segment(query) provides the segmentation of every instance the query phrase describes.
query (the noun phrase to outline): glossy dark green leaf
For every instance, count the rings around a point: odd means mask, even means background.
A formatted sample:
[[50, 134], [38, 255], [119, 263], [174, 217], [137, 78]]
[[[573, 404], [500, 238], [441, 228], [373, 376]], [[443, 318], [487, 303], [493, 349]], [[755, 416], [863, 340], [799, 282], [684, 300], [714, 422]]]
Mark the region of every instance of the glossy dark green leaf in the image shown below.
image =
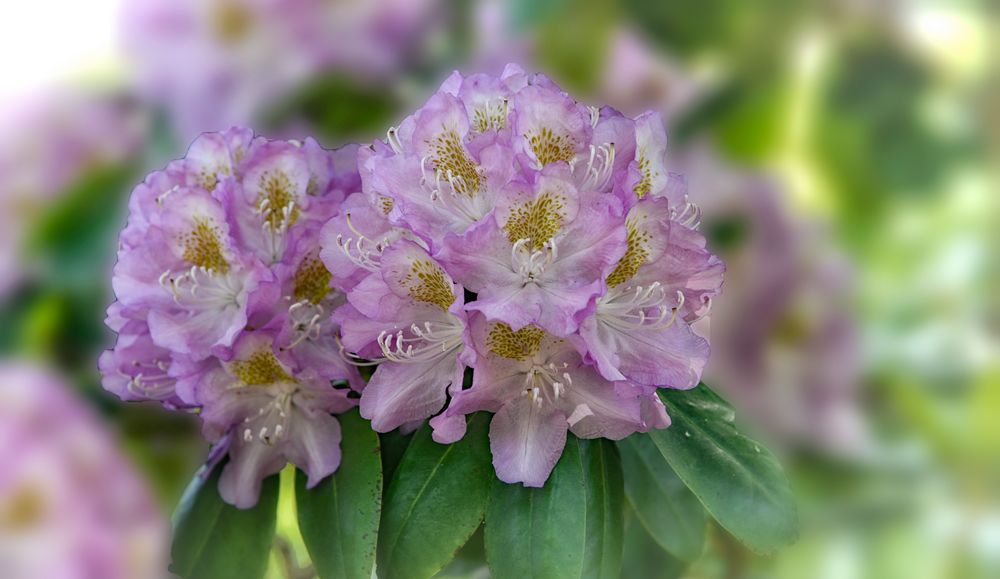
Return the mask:
[[382, 462], [383, 482], [384, 480], [383, 490], [388, 492], [389, 481], [392, 480], [394, 473], [400, 462], [413, 437], [413, 433], [403, 435], [398, 429], [390, 432], [378, 434], [380, 442]]
[[625, 491], [638, 519], [660, 546], [679, 559], [692, 562], [701, 555], [704, 545], [706, 517], [704, 509], [699, 501], [674, 472], [649, 436], [645, 434], [636, 434], [617, 443], [621, 454], [625, 480]]
[[221, 464], [206, 480], [196, 477], [187, 490], [175, 514], [171, 572], [184, 579], [216, 579], [220, 577], [239, 577], [243, 579], [256, 579], [264, 575], [275, 530], [279, 480], [277, 475], [267, 478], [263, 483], [258, 503], [253, 508], [242, 510], [223, 502], [217, 489], [222, 468]]
[[378, 575], [392, 579], [429, 578], [445, 566], [479, 526], [485, 513], [493, 471], [487, 437], [488, 415], [478, 413], [469, 419], [467, 433], [463, 439], [451, 445], [441, 445], [432, 440], [430, 427], [425, 425], [415, 434], [396, 470], [385, 497], [378, 550]]
[[485, 535], [487, 558], [493, 577], [497, 579], [532, 578], [546, 579], [615, 578], [619, 577], [622, 558], [623, 524], [623, 486], [620, 461], [614, 444], [605, 440], [582, 440], [570, 435], [564, 452], [543, 488], [531, 488], [495, 481], [487, 514]]
[[661, 390], [660, 394], [672, 419], [670, 428], [652, 431], [649, 435], [671, 467], [720, 524], [750, 548], [760, 552], [768, 552], [793, 542], [797, 536], [797, 516], [795, 502], [788, 483], [776, 458], [758, 443], [742, 435], [735, 427], [733, 408], [703, 384], [689, 391]]
[[382, 476], [379, 439], [368, 423], [354, 410], [339, 417], [342, 433], [341, 451], [342, 457], [341, 466], [334, 475], [324, 480], [313, 489], [306, 489], [306, 474], [300, 471], [296, 472], [296, 497], [299, 527], [320, 579], [370, 579], [375, 563], [376, 547], [382, 499]]
[[617, 447], [613, 442], [605, 439], [578, 440], [583, 459], [585, 482], [587, 493], [587, 533], [583, 577], [597, 579], [615, 579], [619, 577], [622, 564], [625, 502], [622, 464]]

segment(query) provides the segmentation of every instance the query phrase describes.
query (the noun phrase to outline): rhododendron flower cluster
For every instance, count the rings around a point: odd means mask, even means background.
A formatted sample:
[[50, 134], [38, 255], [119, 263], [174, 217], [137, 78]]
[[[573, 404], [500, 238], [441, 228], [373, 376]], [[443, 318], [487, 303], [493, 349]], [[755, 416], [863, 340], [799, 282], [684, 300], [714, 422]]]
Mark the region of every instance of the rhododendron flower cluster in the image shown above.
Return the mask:
[[128, 225], [122, 232], [113, 282], [117, 300], [109, 309], [107, 324], [118, 333], [118, 343], [99, 360], [106, 388], [127, 400], [157, 400], [172, 408], [198, 410], [208, 439], [218, 443], [219, 456], [229, 456], [219, 487], [224, 499], [241, 507], [256, 504], [262, 479], [292, 462], [308, 473], [310, 486], [336, 470], [340, 459], [338, 422], [332, 415], [355, 406], [343, 384], [359, 389], [362, 383], [356, 368], [340, 357], [330, 313], [343, 301], [343, 295], [331, 289], [329, 273], [319, 259], [318, 232], [335, 211], [346, 192], [359, 188], [354, 146], [330, 153], [310, 139], [303, 143], [266, 140], [240, 128], [220, 133], [205, 134], [193, 143], [186, 157], [148, 176], [132, 193]]
[[[656, 388], [691, 388], [697, 384], [709, 356], [708, 340], [692, 331], [691, 324], [706, 315], [722, 284], [723, 264], [705, 248], [705, 239], [697, 230], [699, 211], [686, 199], [684, 179], [665, 167], [666, 137], [659, 115], [648, 113], [631, 120], [611, 108], [586, 107], [574, 100], [547, 78], [509, 66], [500, 77], [452, 74], [424, 106], [388, 132], [386, 139], [358, 152], [363, 191], [351, 194], [320, 234], [321, 257], [347, 302], [333, 313], [344, 351], [358, 364], [378, 364], [360, 399], [360, 412], [381, 432], [431, 419], [435, 440], [448, 444], [464, 436], [466, 413], [493, 411], [490, 437], [496, 473], [503, 481], [541, 487], [560, 456], [569, 431], [583, 438], [618, 438], [670, 424]], [[472, 386], [465, 387], [463, 375], [472, 368]]]
[[[708, 341], [692, 329], [721, 288], [724, 265], [706, 249], [697, 208], [687, 201], [683, 178], [666, 170], [666, 135], [660, 117], [650, 112], [631, 120], [613, 109], [582, 106], [546, 78], [509, 66], [500, 77], [453, 74], [424, 106], [370, 147], [324, 151], [316, 142], [269, 141], [239, 129], [201, 136], [182, 159], [151, 175], [134, 192], [113, 281], [118, 300], [109, 310], [108, 324], [119, 333], [117, 346], [101, 358], [106, 387], [126, 399], [151, 399], [201, 413], [205, 432], [230, 457], [219, 482], [222, 498], [241, 507], [255, 504], [262, 479], [291, 462], [308, 472], [310, 487], [338, 468], [340, 432], [334, 415], [356, 405], [375, 431], [411, 430], [429, 419], [435, 441], [446, 445], [464, 437], [468, 413], [491, 411], [490, 443], [497, 475], [503, 482], [542, 486], [561, 455], [569, 431], [578, 437], [616, 439], [670, 425], [657, 388], [691, 389], [698, 383], [709, 355]], [[357, 369], [376, 367], [366, 385]]]

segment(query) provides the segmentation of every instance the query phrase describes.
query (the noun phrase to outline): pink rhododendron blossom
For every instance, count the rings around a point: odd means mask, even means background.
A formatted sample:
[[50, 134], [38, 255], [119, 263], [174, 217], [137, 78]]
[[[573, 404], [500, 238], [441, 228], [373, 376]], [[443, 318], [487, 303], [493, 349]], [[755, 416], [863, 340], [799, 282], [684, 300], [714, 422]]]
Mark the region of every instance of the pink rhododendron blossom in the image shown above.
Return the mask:
[[136, 158], [148, 129], [147, 117], [132, 103], [120, 95], [64, 86], [50, 92], [27, 94], [0, 109], [0, 297], [4, 297], [24, 278], [36, 273], [39, 267], [35, 260], [25, 259], [26, 243], [34, 225], [55, 203], [89, 178], [114, 168], [121, 168]]
[[7, 362], [0, 364], [0, 544], [1, 575], [8, 579], [64, 578], [69, 579], [121, 579], [166, 577], [170, 526], [166, 515], [157, 507], [146, 484], [125, 457], [117, 441], [82, 400], [77, 399], [63, 381], [42, 368]]
[[422, 247], [408, 240], [400, 240], [385, 251], [380, 263], [380, 270], [367, 278], [348, 293], [349, 304], [337, 311], [336, 319], [340, 320], [343, 344], [379, 364], [363, 393], [360, 402], [361, 415], [371, 420], [374, 430], [384, 432], [412, 422], [426, 419], [440, 411], [447, 401], [446, 388], [450, 385], [455, 389], [461, 388], [464, 371], [474, 357], [472, 348], [467, 346], [463, 291]]
[[384, 82], [425, 53], [442, 19], [436, 17], [441, 3], [436, 0], [377, 0], [366, 2], [331, 2], [324, 0], [135, 0], [123, 3], [122, 38], [137, 91], [146, 101], [164, 107], [181, 138], [190, 138], [203, 131], [222, 129], [231, 125], [249, 123], [261, 117], [274, 105], [322, 73], [335, 72], [366, 82]]
[[191, 146], [186, 157], [149, 176], [132, 194], [128, 226], [122, 231], [113, 284], [118, 300], [108, 310], [108, 325], [119, 334], [117, 344], [99, 360], [106, 388], [126, 400], [157, 400], [172, 408], [199, 409], [208, 439], [228, 446], [229, 459], [219, 486], [224, 499], [242, 508], [256, 504], [261, 480], [291, 461], [309, 473], [311, 486], [334, 471], [339, 463], [339, 427], [333, 415], [356, 405], [344, 389], [330, 385], [334, 380], [359, 390], [363, 384], [356, 368], [341, 357], [331, 312], [346, 303], [346, 296], [331, 285], [331, 274], [320, 259], [319, 232], [349, 193], [361, 186], [355, 167], [356, 147], [330, 153], [314, 142], [271, 141], [236, 128], [201, 136]]
[[[670, 424], [656, 388], [690, 388], [697, 384], [709, 357], [709, 342], [691, 327], [709, 313], [712, 298], [720, 291], [724, 267], [697, 230], [700, 211], [687, 200], [685, 179], [666, 166], [667, 139], [660, 116], [648, 112], [633, 120], [610, 108], [586, 107], [559, 89], [550, 79], [509, 65], [500, 76], [452, 74], [422, 108], [388, 131], [387, 138], [359, 151], [362, 192], [351, 196], [320, 232], [321, 257], [333, 273], [334, 285], [347, 291], [347, 302], [334, 313], [345, 354], [357, 364], [379, 364], [361, 399], [361, 411], [380, 432], [429, 418], [437, 442], [451, 443], [465, 435], [465, 414], [480, 411], [494, 412], [490, 435], [496, 473], [503, 481], [541, 487], [561, 455], [568, 430], [579, 437], [616, 439]], [[474, 369], [470, 388], [461, 383], [466, 367]]]

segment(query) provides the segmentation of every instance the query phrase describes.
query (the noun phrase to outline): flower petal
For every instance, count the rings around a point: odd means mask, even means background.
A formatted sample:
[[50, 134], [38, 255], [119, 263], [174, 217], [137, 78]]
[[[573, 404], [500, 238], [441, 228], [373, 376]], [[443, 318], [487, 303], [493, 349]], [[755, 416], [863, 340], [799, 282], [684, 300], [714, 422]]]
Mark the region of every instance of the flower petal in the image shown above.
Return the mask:
[[504, 405], [491, 421], [490, 438], [494, 466], [499, 479], [508, 483], [522, 483], [530, 488], [543, 486], [559, 458], [566, 443], [567, 422], [562, 412], [550, 404], [537, 404], [524, 394]]

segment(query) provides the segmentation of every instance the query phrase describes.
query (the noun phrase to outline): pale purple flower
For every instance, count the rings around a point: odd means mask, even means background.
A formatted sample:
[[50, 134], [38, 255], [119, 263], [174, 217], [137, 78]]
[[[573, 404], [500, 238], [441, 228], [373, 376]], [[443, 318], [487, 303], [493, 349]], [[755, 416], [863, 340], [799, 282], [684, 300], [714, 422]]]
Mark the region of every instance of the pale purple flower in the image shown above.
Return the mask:
[[102, 374], [104, 388], [126, 401], [158, 401], [170, 408], [182, 408], [188, 406], [177, 394], [176, 377], [170, 374], [172, 352], [155, 344], [152, 339], [148, 325], [140, 314], [125, 312], [120, 302], [115, 302], [109, 307], [106, 324], [120, 336], [114, 349], [103, 352], [99, 360], [99, 368]]
[[327, 72], [339, 72], [364, 82], [381, 81], [398, 72], [404, 64], [420, 56], [438, 22], [436, 0], [379, 0], [371, 2], [330, 2], [323, 0], [138, 0], [125, 3], [122, 18], [122, 34], [136, 88], [147, 101], [166, 108], [182, 139], [190, 139], [202, 131], [221, 130], [233, 124], [247, 124], [254, 121], [283, 98], [317, 76]]
[[5, 579], [63, 578], [68, 579], [121, 579], [166, 577], [170, 531], [169, 521], [154, 502], [149, 487], [126, 458], [119, 443], [81, 399], [77, 399], [68, 385], [44, 368], [7, 362], [0, 364], [0, 496], [0, 568]]
[[577, 190], [565, 166], [542, 171], [529, 191], [509, 191], [489, 221], [480, 224], [463, 237], [448, 236], [439, 258], [467, 288], [478, 293], [478, 299], [467, 308], [483, 312], [488, 318], [505, 322], [515, 330], [533, 324], [559, 336], [567, 336], [577, 329], [576, 315], [583, 311], [593, 299], [604, 292], [604, 280], [626, 250], [626, 231], [615, 199], [607, 195], [605, 199], [587, 198]]
[[95, 172], [121, 167], [136, 156], [147, 129], [146, 119], [134, 106], [118, 95], [95, 92], [80, 88], [61, 87], [44, 93], [27, 95], [19, 100], [5, 104], [0, 113], [0, 298], [19, 281], [32, 273], [33, 264], [23, 258], [25, 238], [39, 218], [70, 189]]
[[507, 125], [510, 101], [515, 90], [526, 82], [524, 72], [509, 66], [500, 78], [477, 75], [464, 78], [457, 73], [448, 78], [437, 93], [420, 109], [388, 132], [387, 147], [378, 143], [373, 153], [364, 154], [360, 162], [365, 191], [372, 200], [387, 197], [393, 205], [387, 216], [393, 224], [409, 228], [436, 249], [448, 232], [463, 233], [487, 216], [499, 196], [520, 176]]
[[367, 196], [361, 193], [351, 194], [344, 202], [338, 214], [324, 225], [320, 232], [321, 258], [329, 270], [337, 273], [333, 280], [334, 286], [343, 291], [350, 290], [371, 273], [379, 271], [382, 253], [395, 240], [406, 237], [414, 238], [409, 231], [392, 225], [386, 216], [393, 206], [390, 198], [381, 198], [379, 204], [373, 205]]
[[582, 438], [604, 437], [616, 440], [649, 428], [644, 419], [642, 398], [654, 395], [625, 383], [609, 383], [591, 366], [587, 365], [570, 342], [554, 336], [535, 326], [526, 326], [516, 332], [503, 322], [489, 322], [480, 314], [473, 314], [471, 323], [473, 339], [478, 353], [472, 388], [455, 393], [446, 413], [434, 423], [436, 440], [449, 442], [464, 435], [464, 421], [447, 420], [453, 416], [484, 410], [496, 413], [491, 423], [490, 438], [494, 464], [499, 479], [509, 483], [519, 482], [529, 486], [542, 486], [562, 453], [567, 430]]
[[341, 323], [342, 340], [347, 349], [379, 364], [362, 394], [359, 406], [362, 416], [371, 420], [374, 430], [384, 432], [428, 418], [444, 408], [448, 386], [453, 392], [461, 389], [465, 368], [475, 360], [474, 351], [467, 343], [467, 317], [464, 311], [464, 291], [421, 246], [404, 239], [387, 249], [381, 259], [379, 271], [370, 275], [348, 293], [349, 305], [338, 311], [336, 317]]
[[633, 206], [627, 215], [628, 250], [605, 280], [609, 290], [597, 299], [594, 309], [581, 324], [578, 342], [608, 381], [628, 380], [645, 385], [690, 388], [696, 386], [710, 354], [707, 340], [695, 334], [688, 325], [707, 313], [709, 301], [721, 288], [724, 267], [720, 260], [707, 251], [704, 238], [697, 232], [669, 218], [669, 206], [666, 199], [652, 199]]
[[[204, 430], [211, 440], [218, 441], [228, 434], [230, 460], [223, 469], [219, 490], [223, 499], [243, 509], [256, 504], [263, 478], [278, 472], [290, 461], [307, 472], [310, 488], [337, 469], [340, 461], [340, 426], [332, 413], [340, 413], [354, 407], [345, 390], [331, 389], [329, 381], [313, 369], [298, 367], [276, 343], [277, 330], [266, 329], [242, 333], [229, 359], [214, 362], [212, 369], [202, 372], [196, 395], [203, 405]], [[274, 325], [281, 327], [284, 321], [279, 318]]]
[[234, 128], [222, 133], [206, 133], [193, 143], [186, 157], [151, 175], [133, 191], [128, 225], [122, 233], [113, 284], [118, 300], [109, 310], [108, 325], [119, 334], [117, 345], [100, 358], [105, 387], [126, 400], [157, 400], [169, 407], [200, 410], [209, 440], [228, 446], [229, 461], [220, 486], [225, 499], [243, 508], [255, 504], [261, 480], [290, 461], [308, 471], [311, 486], [335, 470], [339, 461], [338, 425], [332, 416], [356, 404], [330, 381], [343, 381], [356, 390], [364, 385], [356, 368], [341, 356], [332, 311], [347, 302], [320, 258], [319, 231], [348, 195], [361, 185], [354, 165], [344, 159], [356, 156], [356, 146], [337, 152], [324, 151], [315, 141], [274, 141], [254, 136], [249, 130]]

